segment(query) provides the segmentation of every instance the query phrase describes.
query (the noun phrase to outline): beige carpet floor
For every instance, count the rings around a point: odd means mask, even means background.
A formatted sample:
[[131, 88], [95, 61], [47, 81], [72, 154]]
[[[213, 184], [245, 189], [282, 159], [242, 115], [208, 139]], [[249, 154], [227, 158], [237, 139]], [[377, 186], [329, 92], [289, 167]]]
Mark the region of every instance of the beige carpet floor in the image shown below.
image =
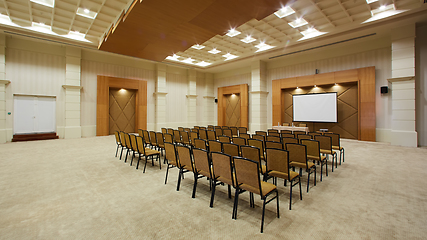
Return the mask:
[[182, 183], [180, 192], [176, 190], [178, 172], [176, 168], [170, 171], [168, 185], [164, 184], [166, 166], [148, 165], [145, 173], [114, 157], [116, 144], [113, 136], [91, 138], [10, 143], [0, 144], [0, 239], [220, 239], [427, 239], [427, 193], [426, 189], [427, 175], [427, 149], [399, 147], [382, 144], [343, 140], [342, 145], [346, 148], [345, 163], [332, 172], [307, 193], [305, 191], [307, 175], [303, 177], [303, 201], [299, 200], [296, 193], [293, 199], [292, 210], [288, 211], [289, 187], [284, 187], [283, 182], [279, 180], [280, 206], [281, 218], [275, 216], [275, 203], [267, 204], [264, 233], [260, 233], [262, 203], [256, 195], [254, 209], [249, 207], [249, 194], [244, 192], [239, 199], [238, 220], [231, 219], [233, 201], [227, 198], [227, 188], [219, 185], [213, 208], [209, 208], [210, 192], [207, 180], [202, 179], [199, 183], [195, 200], [191, 198], [193, 176], [188, 173]]

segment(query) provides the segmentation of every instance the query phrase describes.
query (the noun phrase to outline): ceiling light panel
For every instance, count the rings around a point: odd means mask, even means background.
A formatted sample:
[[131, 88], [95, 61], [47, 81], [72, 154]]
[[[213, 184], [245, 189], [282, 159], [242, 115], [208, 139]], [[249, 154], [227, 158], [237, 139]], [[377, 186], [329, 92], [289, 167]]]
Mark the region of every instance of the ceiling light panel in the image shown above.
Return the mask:
[[248, 36], [243, 39], [240, 40], [245, 43], [250, 43], [256, 41], [256, 39], [248, 35]]
[[254, 47], [258, 48], [258, 50], [256, 52], [264, 51], [275, 47], [274, 46], [269, 45], [263, 42], [260, 43]]
[[237, 55], [233, 55], [233, 54], [228, 53], [222, 56], [226, 58], [224, 61], [226, 61], [239, 57]]
[[284, 7], [274, 13], [277, 17], [282, 18], [290, 15], [296, 12], [291, 8], [292, 7], [287, 6], [285, 7]]
[[233, 37], [238, 35], [242, 32], [240, 32], [233, 28], [234, 29], [230, 29], [226, 35], [230, 37]]
[[191, 48], [195, 49], [200, 50], [206, 47], [198, 44], [195, 45], [194, 44]]
[[376, 9], [374, 9], [371, 11], [371, 15], [373, 16], [381, 13], [384, 12], [392, 10], [395, 10], [395, 6], [394, 4], [390, 4], [386, 6], [384, 5], [383, 5]]
[[220, 51], [215, 48], [211, 49], [213, 50], [208, 51], [209, 53], [214, 54], [220, 53], [222, 51]]
[[55, 5], [55, 0], [30, 0], [31, 2], [39, 4], [45, 6], [53, 8]]
[[94, 19], [96, 18], [97, 14], [97, 12], [91, 11], [90, 10], [85, 8], [80, 8], [80, 6], [77, 10], [76, 14], [87, 18]]
[[379, 0], [366, 0], [367, 4], [370, 4], [378, 1]]
[[309, 23], [304, 19], [302, 18], [299, 18], [295, 20], [289, 23], [288, 23], [291, 27], [296, 28], [303, 26]]

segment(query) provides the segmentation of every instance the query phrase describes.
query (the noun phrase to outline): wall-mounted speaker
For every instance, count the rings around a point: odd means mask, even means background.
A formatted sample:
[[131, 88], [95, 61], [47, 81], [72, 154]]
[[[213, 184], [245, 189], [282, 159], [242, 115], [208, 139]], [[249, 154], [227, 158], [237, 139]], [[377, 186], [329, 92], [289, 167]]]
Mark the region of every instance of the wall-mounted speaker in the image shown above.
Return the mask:
[[381, 86], [380, 90], [381, 94], [383, 94], [388, 93], [388, 86]]
[[218, 99], [215, 99], [215, 103], [218, 103]]

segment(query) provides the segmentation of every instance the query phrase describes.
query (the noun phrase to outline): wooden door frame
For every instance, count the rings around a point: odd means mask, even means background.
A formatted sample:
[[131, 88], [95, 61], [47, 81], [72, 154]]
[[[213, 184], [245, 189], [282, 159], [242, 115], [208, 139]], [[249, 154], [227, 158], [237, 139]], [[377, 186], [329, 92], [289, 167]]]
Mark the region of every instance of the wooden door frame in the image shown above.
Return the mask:
[[99, 75], [97, 77], [97, 99], [96, 122], [96, 136], [105, 136], [109, 135], [109, 88], [118, 88], [131, 89], [136, 90], [135, 121], [135, 133], [139, 129], [147, 129], [147, 82], [143, 80], [138, 80], [123, 78], [112, 77]]
[[240, 126], [248, 128], [248, 84], [239, 84], [241, 85], [236, 85], [223, 87], [219, 87], [218, 90], [218, 115], [217, 117], [218, 121], [218, 125], [221, 126], [225, 125], [225, 113], [224, 109], [225, 105], [225, 99], [226, 99], [224, 95], [235, 94], [239, 94], [240, 96]]

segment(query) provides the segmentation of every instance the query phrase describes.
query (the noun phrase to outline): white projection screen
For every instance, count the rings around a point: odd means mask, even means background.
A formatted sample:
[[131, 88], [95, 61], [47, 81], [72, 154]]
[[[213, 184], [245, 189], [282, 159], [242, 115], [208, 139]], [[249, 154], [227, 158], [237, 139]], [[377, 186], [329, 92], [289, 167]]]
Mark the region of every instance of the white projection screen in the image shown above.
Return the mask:
[[331, 93], [307, 94], [293, 95], [293, 121], [298, 122], [337, 122], [337, 92]]

